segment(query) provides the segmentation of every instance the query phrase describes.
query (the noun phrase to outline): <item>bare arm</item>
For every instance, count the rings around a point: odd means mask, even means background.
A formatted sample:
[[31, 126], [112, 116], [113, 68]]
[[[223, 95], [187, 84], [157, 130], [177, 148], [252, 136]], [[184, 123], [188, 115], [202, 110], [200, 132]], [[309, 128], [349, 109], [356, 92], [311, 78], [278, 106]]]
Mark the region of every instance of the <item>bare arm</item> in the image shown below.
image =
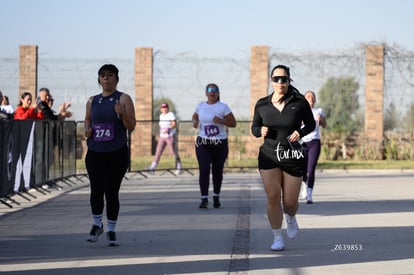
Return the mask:
[[197, 129], [199, 124], [199, 117], [197, 113], [195, 112], [192, 117], [193, 127], [193, 128]]
[[115, 105], [115, 110], [121, 117], [123, 123], [126, 129], [130, 130], [128, 131], [132, 131], [134, 130], [136, 126], [136, 122], [135, 109], [132, 100], [130, 96], [126, 94], [122, 94], [120, 98], [120, 102], [116, 104]]
[[323, 127], [324, 128], [328, 127], [327, 126], [326, 118], [324, 116], [320, 115], [318, 120], [319, 124], [319, 126]]
[[91, 106], [93, 98], [94, 97], [90, 97], [88, 101], [87, 100], [85, 116], [85, 122], [84, 128], [85, 130], [84, 135], [87, 139], [88, 138], [90, 137], [92, 132], [91, 123]]
[[233, 114], [234, 113], [229, 113], [221, 119], [218, 116], [214, 117], [213, 121], [216, 123], [220, 123], [228, 127], [235, 127], [237, 123], [235, 118]]

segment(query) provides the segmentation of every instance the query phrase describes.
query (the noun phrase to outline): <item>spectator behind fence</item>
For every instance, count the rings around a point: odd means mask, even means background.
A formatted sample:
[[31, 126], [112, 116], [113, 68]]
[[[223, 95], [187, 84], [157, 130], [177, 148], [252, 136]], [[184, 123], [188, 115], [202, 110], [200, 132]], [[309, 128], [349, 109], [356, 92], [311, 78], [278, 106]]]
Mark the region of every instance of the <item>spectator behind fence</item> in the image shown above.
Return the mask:
[[59, 112], [57, 115], [51, 108], [53, 101], [50, 100], [53, 99], [48, 88], [43, 87], [39, 91], [38, 97], [36, 102], [38, 110], [40, 110], [43, 119], [54, 120], [63, 120], [72, 116], [72, 112], [68, 111], [68, 108], [72, 105], [69, 103], [65, 103], [67, 102], [62, 103], [59, 107]]
[[[305, 167], [305, 161], [300, 141], [303, 136], [314, 130], [315, 124], [310, 106], [304, 97], [296, 88], [291, 85], [290, 70], [287, 66], [279, 65], [273, 68], [270, 75], [273, 92], [269, 95], [258, 100], [255, 105], [251, 132], [256, 137], [263, 137], [264, 141], [259, 150], [258, 161], [258, 166], [267, 198], [267, 213], [269, 222], [273, 232], [274, 240], [270, 250], [280, 251], [285, 249], [282, 233], [283, 211], [286, 216], [287, 234], [290, 239], [297, 236], [299, 229], [295, 216], [299, 206], [298, 198]], [[303, 122], [305, 127], [301, 128]]]
[[124, 93], [117, 90], [117, 85], [119, 81], [118, 70], [113, 64], [105, 64], [98, 70], [98, 82], [102, 88], [102, 92], [94, 96], [90, 97], [86, 105], [85, 122], [85, 136], [87, 139], [88, 150], [85, 158], [85, 162], [90, 182], [90, 203], [92, 212], [93, 224], [87, 239], [90, 242], [97, 242], [98, 238], [104, 231], [102, 220], [103, 218], [104, 204], [106, 199], [107, 235], [110, 247], [118, 245], [116, 233], [115, 232], [120, 208], [119, 195], [119, 190], [124, 176], [129, 165], [129, 152], [127, 131], [133, 131], [136, 125], [135, 109], [131, 97]]
[[42, 115], [35, 107], [31, 106], [32, 104], [32, 96], [29, 92], [25, 92], [21, 95], [20, 100], [20, 102], [17, 107], [14, 114], [14, 119], [18, 120], [33, 119], [42, 119]]
[[3, 98], [1, 102], [1, 104], [3, 108], [6, 112], [6, 113], [11, 114], [13, 114], [15, 110], [14, 111], [14, 107], [9, 103], [9, 98], [7, 96], [3, 96]]
[[[1, 121], [5, 121], [9, 120], [13, 118], [13, 114], [9, 113], [8, 112], [6, 108], [5, 109], [3, 105], [0, 105], [0, 119]], [[0, 102], [3, 102], [3, 95], [1, 91], [0, 92]]]
[[149, 168], [150, 172], [154, 171], [157, 165], [166, 146], [168, 146], [172, 155], [175, 156], [176, 175], [180, 174], [181, 164], [180, 158], [178, 152], [175, 147], [175, 140], [176, 128], [177, 124], [175, 114], [169, 110], [169, 105], [166, 103], [162, 103], [160, 106], [160, 110], [161, 112], [159, 117], [159, 121], [160, 133], [155, 155], [151, 164]]
[[199, 167], [199, 183], [201, 195], [201, 201], [199, 208], [204, 209], [208, 208], [209, 187], [210, 177], [210, 166], [212, 170], [213, 190], [213, 207], [218, 209], [221, 205], [219, 198], [222, 184], [224, 164], [228, 154], [228, 144], [226, 127], [236, 127], [236, 120], [229, 106], [220, 101], [220, 96], [219, 87], [215, 84], [211, 83], [206, 86], [205, 94], [207, 97], [207, 101], [198, 104], [192, 118], [194, 128], [199, 129], [198, 135], [196, 139], [195, 149]]

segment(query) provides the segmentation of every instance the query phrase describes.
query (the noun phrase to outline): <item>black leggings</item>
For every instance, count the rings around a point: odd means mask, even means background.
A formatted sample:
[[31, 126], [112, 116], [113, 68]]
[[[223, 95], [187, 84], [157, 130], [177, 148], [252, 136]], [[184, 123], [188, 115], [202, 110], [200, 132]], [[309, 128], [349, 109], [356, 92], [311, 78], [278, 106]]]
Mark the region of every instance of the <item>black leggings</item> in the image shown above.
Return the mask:
[[127, 170], [129, 163], [129, 153], [128, 148], [126, 145], [119, 150], [112, 152], [95, 152], [88, 149], [85, 159], [86, 168], [89, 176], [91, 192], [90, 199], [90, 203], [93, 215], [99, 215], [103, 214], [104, 204], [104, 196], [106, 201], [106, 211], [108, 220], [116, 221], [118, 217], [120, 207], [119, 198], [119, 192], [122, 180]]
[[228, 155], [228, 143], [227, 139], [218, 139], [210, 141], [197, 136], [196, 147], [196, 154], [199, 165], [199, 179], [200, 191], [202, 196], [208, 196], [209, 183], [210, 173], [210, 165], [212, 169], [213, 189], [214, 194], [220, 194], [223, 177], [223, 173], [224, 165], [226, 159]]

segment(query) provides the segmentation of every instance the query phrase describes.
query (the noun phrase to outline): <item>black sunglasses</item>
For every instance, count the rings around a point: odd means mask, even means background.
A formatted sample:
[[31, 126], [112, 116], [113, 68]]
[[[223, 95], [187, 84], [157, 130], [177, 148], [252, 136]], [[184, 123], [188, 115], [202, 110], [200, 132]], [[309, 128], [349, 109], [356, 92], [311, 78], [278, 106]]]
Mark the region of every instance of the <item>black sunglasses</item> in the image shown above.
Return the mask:
[[278, 83], [279, 81], [280, 79], [282, 84], [289, 82], [287, 81], [289, 81], [289, 77], [287, 76], [274, 76], [271, 78], [273, 82]]

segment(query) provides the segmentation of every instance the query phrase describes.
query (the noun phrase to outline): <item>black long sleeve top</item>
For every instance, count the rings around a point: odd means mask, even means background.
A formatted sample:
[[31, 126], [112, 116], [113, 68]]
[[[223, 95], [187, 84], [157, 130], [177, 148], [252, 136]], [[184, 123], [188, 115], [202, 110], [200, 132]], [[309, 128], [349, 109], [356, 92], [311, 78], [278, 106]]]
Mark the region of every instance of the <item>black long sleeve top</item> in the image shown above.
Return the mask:
[[251, 128], [252, 134], [256, 137], [261, 137], [261, 127], [265, 126], [269, 128], [268, 134], [264, 138], [264, 143], [268, 140], [279, 142], [282, 144], [288, 144], [287, 137], [297, 130], [302, 137], [313, 131], [316, 125], [309, 103], [306, 100], [303, 95], [295, 92], [290, 92], [286, 99], [286, 103], [282, 111], [279, 111], [272, 103], [272, 97], [274, 93], [271, 94], [258, 100], [255, 106], [253, 120]]

